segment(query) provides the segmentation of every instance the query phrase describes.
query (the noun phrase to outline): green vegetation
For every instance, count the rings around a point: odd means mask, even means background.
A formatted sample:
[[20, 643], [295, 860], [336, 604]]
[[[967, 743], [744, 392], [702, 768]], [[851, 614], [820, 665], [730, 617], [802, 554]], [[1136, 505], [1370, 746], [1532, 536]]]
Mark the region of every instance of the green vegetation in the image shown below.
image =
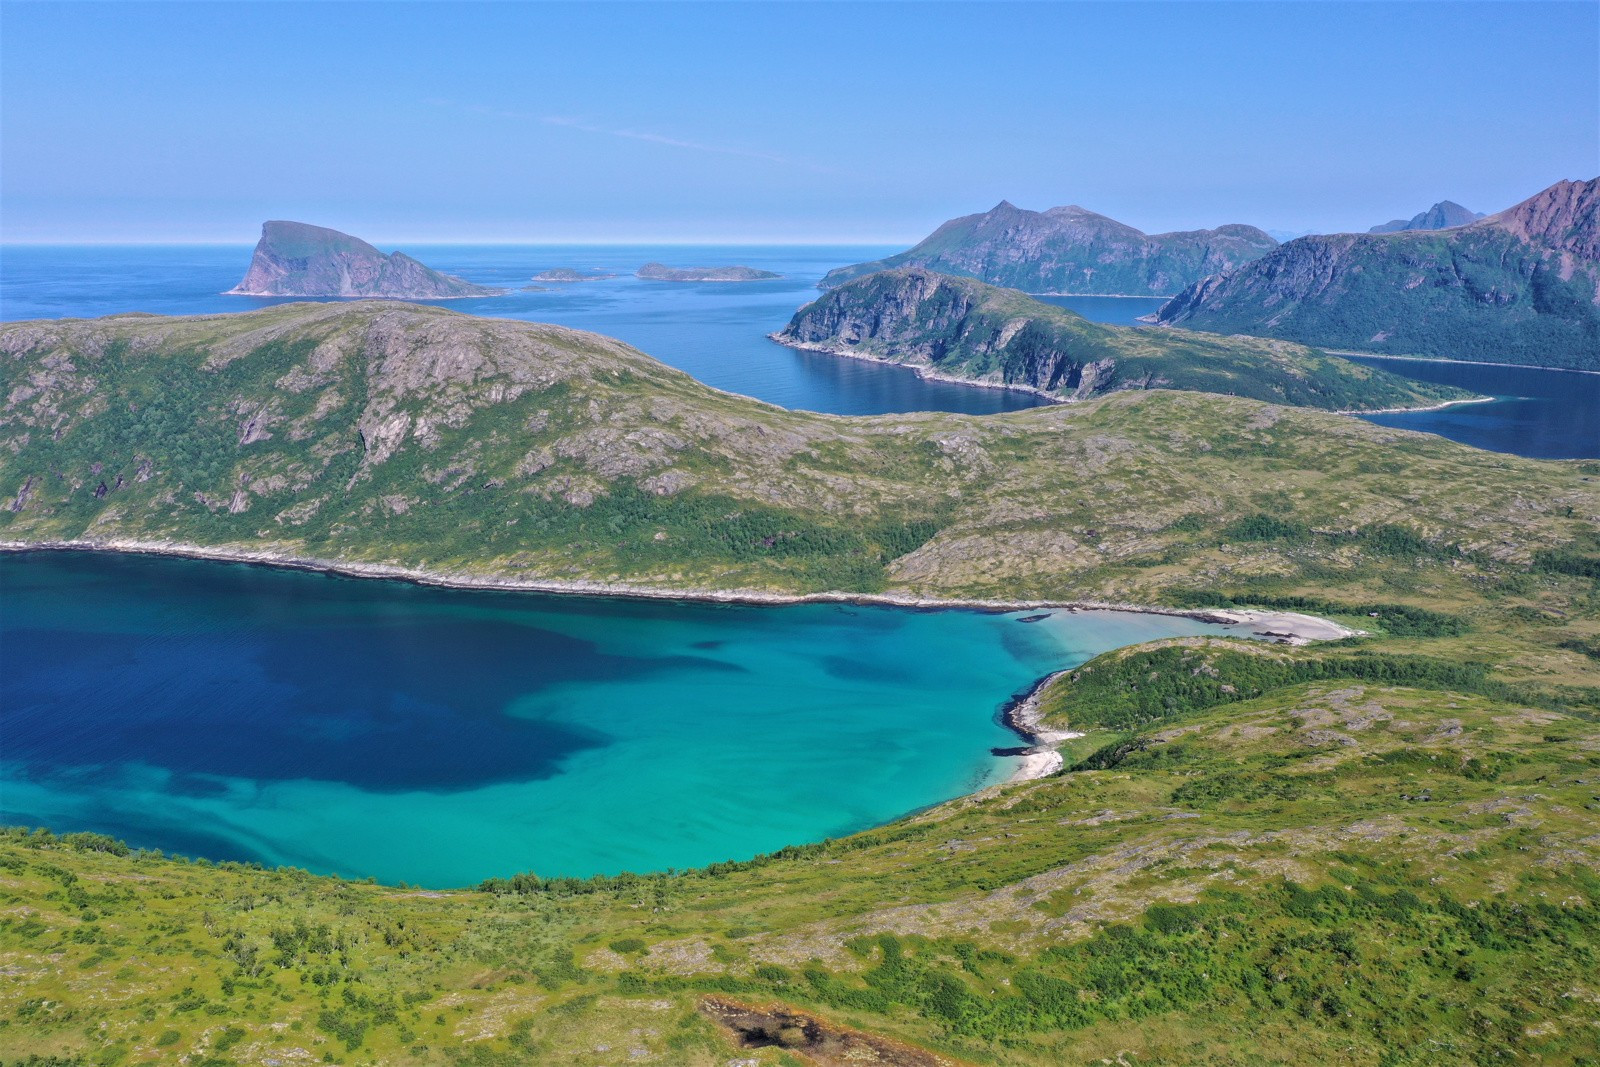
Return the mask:
[[778, 339], [791, 344], [909, 364], [959, 378], [1026, 387], [1076, 400], [1124, 389], [1180, 389], [1236, 395], [1264, 401], [1333, 410], [1367, 410], [1430, 405], [1472, 396], [1458, 389], [1413, 381], [1293, 344], [1240, 337], [1218, 340], [1183, 331], [1136, 329], [1093, 323], [1072, 311], [978, 281], [920, 270], [897, 270], [872, 274], [839, 286], [798, 311]]
[[1109, 653], [1058, 679], [1041, 697], [1047, 721], [1085, 732], [1063, 750], [1070, 772], [965, 798], [861, 834], [690, 871], [569, 879], [526, 874], [459, 891], [431, 892], [163, 856], [95, 834], [0, 833], [0, 1055], [9, 1063], [409, 1063], [438, 1065], [803, 1062], [801, 1045], [741, 1050], [698, 1007], [706, 994], [781, 1005], [972, 1064], [1152, 1063], [1409, 1065], [1490, 1062], [1593, 1065], [1600, 1014], [1596, 813], [1600, 811], [1600, 468], [1499, 456], [1338, 416], [1184, 392], [1139, 393], [988, 418], [928, 414], [851, 420], [786, 412], [708, 390], [617, 343], [564, 330], [391, 305], [356, 304], [175, 320], [144, 317], [0, 327], [7, 406], [0, 418], [3, 537], [160, 540], [504, 578], [795, 591], [829, 588], [956, 596], [1269, 607], [1331, 615], [1370, 633], [1317, 647], [1191, 638]]
[[[1600, 370], [1600, 311], [1595, 307], [1596, 278], [1584, 270], [1571, 271], [1561, 258], [1504, 230], [1479, 226], [1463, 230], [1303, 238], [1217, 282], [1205, 283], [1177, 296], [1160, 310], [1162, 321], [1205, 332], [1273, 337], [1331, 348], [1580, 369]], [[1330, 284], [1325, 276], [1331, 268], [1338, 280]]]

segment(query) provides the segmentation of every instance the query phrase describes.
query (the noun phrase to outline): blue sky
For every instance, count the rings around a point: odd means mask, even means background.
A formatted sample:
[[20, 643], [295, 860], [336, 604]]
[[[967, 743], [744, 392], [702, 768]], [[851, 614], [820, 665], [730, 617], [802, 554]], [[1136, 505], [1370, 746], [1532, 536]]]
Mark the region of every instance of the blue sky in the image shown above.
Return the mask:
[[1523, 3], [597, 4], [45, 4], [0, 4], [0, 238], [16, 241], [252, 241], [263, 218], [294, 218], [337, 227], [377, 241], [912, 241], [946, 218], [985, 209], [1004, 197], [1029, 208], [1076, 202], [1153, 232], [1238, 221], [1287, 230], [1358, 230], [1450, 198], [1482, 211], [1500, 210], [1557, 180], [1600, 173], [1600, 5]]

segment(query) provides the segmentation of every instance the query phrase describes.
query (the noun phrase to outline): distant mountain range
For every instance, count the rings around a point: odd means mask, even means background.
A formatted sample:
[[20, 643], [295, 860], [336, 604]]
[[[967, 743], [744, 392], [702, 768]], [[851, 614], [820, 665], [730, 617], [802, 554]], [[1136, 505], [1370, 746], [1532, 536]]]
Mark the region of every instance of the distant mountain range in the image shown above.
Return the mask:
[[1452, 201], [1445, 200], [1435, 204], [1429, 209], [1407, 220], [1394, 220], [1371, 228], [1368, 232], [1373, 234], [1423, 230], [1442, 230], [1468, 225], [1485, 217], [1484, 213], [1472, 211]]
[[1336, 410], [1366, 410], [1423, 406], [1469, 396], [1456, 390], [1411, 381], [1290, 343], [1245, 337], [1213, 338], [1188, 332], [1107, 326], [1018, 292], [918, 268], [883, 271], [839, 285], [799, 311], [775, 339], [791, 346], [908, 365], [931, 377], [1032, 389], [1061, 399], [1082, 400], [1125, 389], [1180, 389], [1228, 394], [1279, 403]]
[[1206, 276], [1258, 259], [1279, 246], [1270, 235], [1252, 226], [1233, 224], [1213, 229], [1151, 235], [1079, 206], [1055, 207], [1043, 212], [1028, 211], [1003, 201], [989, 211], [948, 221], [915, 247], [887, 258], [834, 269], [821, 280], [820, 288], [829, 288], [877, 271], [905, 267], [919, 267], [1033, 293], [1169, 296]]
[[1409, 230], [1384, 234], [1305, 236], [1252, 263], [1199, 281], [1162, 306], [1155, 319], [1163, 324], [1228, 334], [1244, 333], [1362, 351], [1600, 370], [1600, 180], [1561, 181], [1514, 207], [1470, 224], [1446, 230]]
[[432, 269], [398, 251], [387, 255], [361, 239], [328, 228], [292, 221], [266, 221], [246, 275], [229, 295], [313, 297], [374, 297], [404, 299], [445, 299], [502, 295], [506, 290], [478, 285]]

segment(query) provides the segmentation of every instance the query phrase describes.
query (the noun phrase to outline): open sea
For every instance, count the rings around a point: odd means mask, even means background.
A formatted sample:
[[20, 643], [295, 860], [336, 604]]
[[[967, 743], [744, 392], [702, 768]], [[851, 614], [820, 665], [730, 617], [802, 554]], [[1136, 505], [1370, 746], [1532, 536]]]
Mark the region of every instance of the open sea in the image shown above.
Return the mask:
[[[1218, 630], [1192, 620], [1121, 613], [1058, 613], [1030, 625], [1013, 615], [819, 605], [756, 607], [439, 590], [218, 563], [57, 553], [0, 555], [0, 822], [108, 832], [145, 847], [442, 887], [528, 870], [547, 875], [656, 870], [738, 858], [862, 829], [1005, 778], [1013, 763], [989, 751], [1018, 743], [995, 719], [1004, 701], [1042, 676], [1109, 649], [1162, 636]], [[1037, 406], [1031, 394], [924, 381], [908, 370], [789, 349], [769, 341], [830, 268], [894, 251], [875, 247], [430, 247], [407, 249], [435, 268], [515, 290], [544, 268], [600, 269], [620, 277], [444, 305], [469, 313], [552, 322], [613, 335], [716, 387], [793, 408], [849, 415], [938, 409], [981, 414]], [[219, 295], [244, 274], [248, 246], [84, 247], [0, 247], [0, 319], [84, 317], [136, 310], [169, 315], [240, 311], [285, 301]], [[1496, 402], [1373, 420], [1441, 434], [1484, 448], [1540, 457], [1600, 456], [1600, 375], [1372, 359], [1387, 370], [1491, 393]], [[643, 282], [630, 275], [649, 259], [685, 266], [742, 264], [781, 272], [774, 282], [682, 284]], [[1159, 299], [1050, 298], [1099, 321], [1130, 324]]]

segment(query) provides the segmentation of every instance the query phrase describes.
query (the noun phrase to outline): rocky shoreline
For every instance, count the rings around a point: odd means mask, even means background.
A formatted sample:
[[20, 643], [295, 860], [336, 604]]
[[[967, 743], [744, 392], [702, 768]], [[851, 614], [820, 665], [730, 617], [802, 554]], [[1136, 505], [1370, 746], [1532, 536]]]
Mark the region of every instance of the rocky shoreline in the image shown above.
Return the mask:
[[[955, 384], [1028, 393], [1058, 404], [1069, 404], [1083, 402], [1079, 398], [1062, 395], [1024, 384], [1010, 384], [945, 374], [922, 365], [900, 362], [889, 358], [855, 350], [843, 345], [796, 341], [775, 332], [767, 335], [769, 339], [787, 347], [909, 369], [925, 380]], [[1439, 410], [1462, 404], [1492, 402], [1499, 398], [1488, 396], [1479, 396], [1424, 406], [1337, 410], [1327, 413], [1357, 416], [1396, 413], [1413, 413]], [[1363, 355], [1369, 353], [1345, 353]]]
[[767, 334], [770, 340], [793, 349], [816, 352], [884, 365], [902, 367], [915, 372], [919, 378], [931, 381], [1032, 394], [1060, 404], [1074, 403], [1073, 399], [1026, 384], [1011, 384], [945, 374], [922, 365], [900, 362], [889, 358], [854, 350], [842, 345], [830, 345], [817, 342], [801, 342], [782, 336], [779, 331]]
[[1015, 696], [1001, 709], [999, 717], [1002, 724], [1020, 736], [1029, 746], [1013, 754], [1019, 757], [1019, 763], [1006, 784], [1049, 777], [1063, 770], [1065, 760], [1055, 746], [1064, 741], [1084, 736], [1082, 732], [1052, 730], [1041, 727], [1041, 699], [1043, 693], [1056, 679], [1069, 672], [1064, 670], [1046, 675], [1027, 690]]

